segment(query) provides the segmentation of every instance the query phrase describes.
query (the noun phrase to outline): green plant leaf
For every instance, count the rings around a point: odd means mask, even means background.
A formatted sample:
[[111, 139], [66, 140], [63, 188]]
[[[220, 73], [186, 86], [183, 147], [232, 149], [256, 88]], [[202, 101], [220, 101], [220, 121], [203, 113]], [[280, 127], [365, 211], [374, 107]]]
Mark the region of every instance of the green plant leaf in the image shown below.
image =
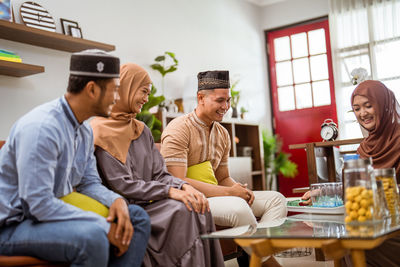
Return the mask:
[[150, 95], [155, 95], [157, 91], [157, 89], [153, 83], [152, 82], [151, 92], [150, 90]]
[[176, 67], [178, 64], [178, 60], [176, 58], [174, 53], [170, 52], [165, 52], [165, 54], [169, 55], [174, 62]]
[[154, 60], [158, 62], [163, 61], [165, 60], [165, 56], [157, 56]]
[[281, 151], [282, 143], [279, 136], [271, 134], [269, 131], [264, 130], [262, 133], [263, 144], [264, 154], [264, 166], [267, 171], [272, 175], [282, 174], [283, 176], [291, 178], [296, 176], [298, 173], [297, 164], [293, 162], [288, 158], [290, 158], [290, 154]]
[[162, 125], [161, 121], [156, 118], [155, 119], [153, 125], [153, 129], [156, 130], [161, 130], [162, 126]]
[[147, 110], [145, 111], [140, 112], [142, 113], [137, 114], [136, 118], [141, 121], [142, 121], [146, 124], [148, 128], [152, 129], [155, 119], [156, 119], [155, 116], [148, 111]]
[[[162, 78], [162, 92], [164, 92], [164, 78], [167, 73], [169, 73], [173, 72], [177, 70], [178, 62], [173, 52], [166, 51], [165, 53], [164, 51], [164, 55], [158, 56], [155, 59], [156, 63], [150, 65], [152, 69], [156, 70], [161, 74]], [[168, 66], [166, 66], [167, 56], [171, 58], [172, 59], [174, 63]]]
[[165, 54], [169, 55], [171, 58], [175, 58], [175, 54], [172, 52], [170, 52], [166, 51]]
[[151, 130], [152, 134], [153, 137], [155, 142], [158, 142], [161, 138], [161, 131], [159, 130], [153, 130], [155, 129]]
[[240, 96], [240, 90], [234, 90], [234, 89], [237, 85], [239, 82], [239, 80], [237, 80], [233, 82], [232, 81], [230, 89], [231, 97], [231, 106], [235, 108], [236, 107], [237, 107], [239, 102]]
[[165, 73], [168, 73], [176, 71], [178, 69], [174, 66], [170, 66], [169, 68], [165, 70]]
[[281, 166], [279, 170], [282, 175], [286, 177], [293, 178], [298, 174], [297, 164], [289, 160], [285, 162], [284, 162], [282, 166]]
[[165, 100], [165, 97], [163, 96], [157, 96], [149, 95], [148, 102], [144, 104], [142, 108], [142, 113], [143, 111], [147, 111], [151, 108], [158, 105]]
[[165, 76], [165, 71], [163, 66], [157, 63], [155, 64], [150, 65], [151, 68], [155, 70], [159, 71], [162, 76]]

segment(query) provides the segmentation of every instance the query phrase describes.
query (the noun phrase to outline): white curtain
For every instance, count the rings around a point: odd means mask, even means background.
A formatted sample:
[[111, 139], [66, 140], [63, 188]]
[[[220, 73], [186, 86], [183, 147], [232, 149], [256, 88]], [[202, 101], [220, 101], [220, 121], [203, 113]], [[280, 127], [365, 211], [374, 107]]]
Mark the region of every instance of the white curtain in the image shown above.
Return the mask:
[[379, 80], [385, 83], [389, 89], [393, 90], [399, 100], [400, 97], [400, 0], [330, 0], [330, 11], [329, 15], [332, 52], [335, 82], [336, 99], [340, 131], [340, 139], [356, 138], [362, 136], [361, 132], [354, 115], [351, 111], [350, 96], [355, 86], [351, 82], [352, 78], [350, 74], [354, 68], [363, 68], [367, 70], [369, 79]]

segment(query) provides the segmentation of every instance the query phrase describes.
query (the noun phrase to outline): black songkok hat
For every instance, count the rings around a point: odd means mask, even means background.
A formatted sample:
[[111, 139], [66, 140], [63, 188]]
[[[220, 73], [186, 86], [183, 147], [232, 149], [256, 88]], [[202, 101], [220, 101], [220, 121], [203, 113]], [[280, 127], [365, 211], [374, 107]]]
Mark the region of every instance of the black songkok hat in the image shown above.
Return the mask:
[[104, 51], [96, 49], [90, 49], [86, 50], [72, 54], [70, 62], [70, 74], [77, 76], [95, 77], [104, 78], [119, 78], [120, 68], [120, 62], [119, 58], [107, 53]]
[[217, 70], [219, 71], [207, 71], [198, 73], [197, 77], [198, 79], [198, 90], [216, 89], [219, 88], [230, 88], [229, 75], [229, 71], [221, 71]]

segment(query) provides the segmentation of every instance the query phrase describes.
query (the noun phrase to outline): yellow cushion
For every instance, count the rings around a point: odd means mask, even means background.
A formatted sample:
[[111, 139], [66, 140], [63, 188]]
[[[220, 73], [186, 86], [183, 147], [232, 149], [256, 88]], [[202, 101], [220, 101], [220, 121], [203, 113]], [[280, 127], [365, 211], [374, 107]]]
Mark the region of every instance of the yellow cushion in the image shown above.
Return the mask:
[[60, 199], [67, 203], [86, 211], [91, 211], [96, 213], [100, 215], [100, 216], [107, 217], [109, 212], [109, 209], [104, 205], [96, 200], [85, 195], [77, 192], [73, 192], [61, 198]]
[[205, 162], [190, 166], [187, 170], [187, 172], [186, 177], [203, 182], [211, 184], [217, 185], [218, 183], [215, 177], [213, 169], [210, 161], [205, 161]]

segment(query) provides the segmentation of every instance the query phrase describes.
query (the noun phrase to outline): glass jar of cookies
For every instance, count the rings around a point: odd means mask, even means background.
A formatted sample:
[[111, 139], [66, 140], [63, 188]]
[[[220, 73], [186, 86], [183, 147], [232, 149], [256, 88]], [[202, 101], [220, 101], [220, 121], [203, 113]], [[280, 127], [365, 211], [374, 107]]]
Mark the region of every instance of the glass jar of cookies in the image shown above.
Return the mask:
[[344, 193], [345, 194], [344, 199], [346, 213], [345, 220], [346, 223], [365, 223], [372, 222], [380, 219], [378, 207], [379, 203], [377, 192], [377, 188], [370, 159], [356, 159], [352, 160], [349, 160], [344, 163], [344, 168], [343, 172], [344, 178], [344, 184], [345, 188]]
[[386, 199], [387, 207], [389, 211], [391, 216], [398, 216], [399, 214], [399, 190], [397, 185], [395, 173], [395, 169], [393, 168], [386, 168], [382, 169], [374, 169], [374, 174], [376, 181], [381, 181], [382, 183], [385, 199]]

